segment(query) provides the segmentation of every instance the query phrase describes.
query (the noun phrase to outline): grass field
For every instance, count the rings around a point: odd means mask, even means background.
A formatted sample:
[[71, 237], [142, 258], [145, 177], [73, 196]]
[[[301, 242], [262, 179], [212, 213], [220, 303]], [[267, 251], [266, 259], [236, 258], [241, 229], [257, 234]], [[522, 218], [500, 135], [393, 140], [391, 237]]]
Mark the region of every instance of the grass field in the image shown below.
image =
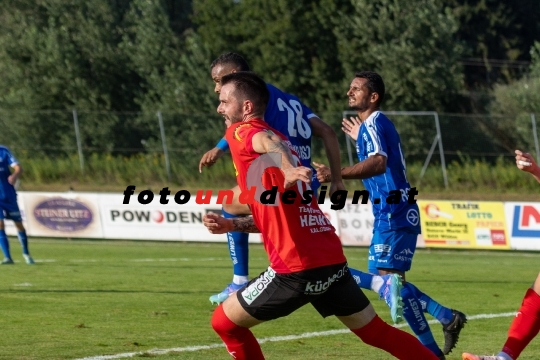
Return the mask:
[[[231, 267], [226, 244], [105, 241], [77, 241], [42, 239], [31, 239], [31, 250], [38, 263], [34, 266], [25, 265], [20, 254], [20, 247], [12, 237], [11, 245], [16, 265], [0, 267], [0, 329], [0, 359], [77, 359], [84, 358], [107, 359], [98, 355], [140, 352], [136, 357], [154, 357], [158, 359], [230, 359], [209, 324], [213, 307], [207, 297], [221, 290], [231, 277]], [[496, 353], [502, 346], [512, 317], [506, 313], [517, 311], [525, 292], [540, 270], [538, 253], [434, 250], [418, 250], [408, 279], [443, 304], [459, 309], [471, 317], [482, 314], [495, 314], [494, 318], [472, 318], [464, 329], [458, 346], [447, 359], [460, 359], [461, 351]], [[322, 319], [309, 305], [288, 317], [254, 327], [256, 338], [271, 340], [261, 344], [267, 359], [391, 359], [388, 355], [363, 344], [334, 318]], [[250, 275], [256, 275], [268, 265], [262, 245], [252, 245], [250, 255]], [[345, 248], [350, 266], [366, 269], [367, 251], [362, 248]], [[540, 359], [540, 339], [536, 338], [519, 359]], [[368, 293], [383, 320], [389, 321], [388, 308], [372, 293]], [[441, 325], [431, 325], [437, 340], [442, 345]], [[159, 355], [151, 349], [168, 349]], [[303, 338], [291, 336], [316, 332]]]

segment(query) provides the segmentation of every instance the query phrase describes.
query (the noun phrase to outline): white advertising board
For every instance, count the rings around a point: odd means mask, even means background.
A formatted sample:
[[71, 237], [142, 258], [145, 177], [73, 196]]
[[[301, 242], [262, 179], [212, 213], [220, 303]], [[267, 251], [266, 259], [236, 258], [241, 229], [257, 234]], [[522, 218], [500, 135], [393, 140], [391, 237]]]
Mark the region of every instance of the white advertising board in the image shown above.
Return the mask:
[[511, 248], [521, 250], [540, 250], [540, 203], [508, 202], [504, 203], [505, 211], [507, 231], [510, 237], [510, 244]]
[[[211, 234], [202, 223], [202, 216], [208, 212], [221, 213], [221, 205], [216, 203], [218, 197], [212, 197], [209, 204], [197, 204], [193, 196], [186, 204], [180, 205], [175, 202], [172, 196], [167, 197], [168, 204], [161, 204], [159, 196], [155, 196], [150, 204], [144, 205], [139, 203], [136, 194], [131, 197], [129, 204], [123, 204], [124, 194], [104, 194], [99, 197], [99, 205], [103, 226], [104, 237], [110, 239], [129, 239], [183, 241], [197, 241], [226, 242], [226, 236]], [[250, 236], [250, 242], [260, 242], [260, 236]]]
[[103, 237], [100, 214], [98, 206], [98, 194], [86, 193], [53, 193], [31, 192], [25, 192], [20, 195], [24, 203], [27, 225], [27, 233], [31, 236], [58, 237], [101, 238]]

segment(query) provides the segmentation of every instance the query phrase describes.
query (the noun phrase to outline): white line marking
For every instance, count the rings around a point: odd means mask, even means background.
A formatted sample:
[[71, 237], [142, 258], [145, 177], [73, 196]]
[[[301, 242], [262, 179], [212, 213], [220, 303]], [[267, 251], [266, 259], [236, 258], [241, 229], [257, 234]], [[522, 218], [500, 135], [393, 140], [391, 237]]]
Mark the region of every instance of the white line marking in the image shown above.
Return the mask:
[[[147, 351], [139, 352], [124, 353], [113, 355], [104, 355], [75, 359], [78, 360], [108, 360], [126, 358], [138, 356], [145, 354], [156, 355], [162, 355], [177, 352], [189, 352], [224, 347], [223, 343], [215, 344], [165, 349], [152, 349]], [[295, 335], [278, 336], [258, 339], [259, 344], [269, 342], [288, 341], [293, 340], [307, 338], [333, 335], [349, 333], [351, 331], [347, 329], [340, 329], [318, 332], [312, 332]], [[467, 320], [486, 319], [515, 316], [516, 312], [506, 312], [508, 313], [490, 314], [481, 314], [469, 316], [468, 315]], [[406, 323], [402, 323], [393, 326], [400, 328], [408, 326]], [[436, 320], [429, 320], [428, 324], [435, 324], [440, 323]]]

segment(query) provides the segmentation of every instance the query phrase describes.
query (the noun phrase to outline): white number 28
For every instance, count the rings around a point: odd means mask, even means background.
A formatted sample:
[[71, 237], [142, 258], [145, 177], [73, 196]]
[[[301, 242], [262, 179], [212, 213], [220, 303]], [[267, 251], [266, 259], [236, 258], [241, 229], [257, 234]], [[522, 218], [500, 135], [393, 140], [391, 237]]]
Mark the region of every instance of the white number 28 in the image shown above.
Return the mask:
[[298, 137], [297, 132], [301, 136], [306, 139], [311, 136], [311, 129], [308, 123], [303, 117], [303, 112], [302, 105], [297, 101], [293, 99], [289, 100], [289, 105], [283, 99], [279, 98], [277, 100], [277, 104], [280, 111], [287, 111], [288, 115], [288, 128], [289, 136], [294, 137]]

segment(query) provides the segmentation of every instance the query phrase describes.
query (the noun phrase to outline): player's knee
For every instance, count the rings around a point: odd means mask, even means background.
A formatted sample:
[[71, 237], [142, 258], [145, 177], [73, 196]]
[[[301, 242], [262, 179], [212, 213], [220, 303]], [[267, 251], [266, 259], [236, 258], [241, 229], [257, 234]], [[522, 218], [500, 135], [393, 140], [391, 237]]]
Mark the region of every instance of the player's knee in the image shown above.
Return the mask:
[[211, 325], [215, 332], [221, 336], [224, 335], [228, 335], [228, 336], [232, 335], [242, 328], [230, 320], [224, 312], [223, 305], [219, 305], [216, 309], [213, 314], [211, 321]]

